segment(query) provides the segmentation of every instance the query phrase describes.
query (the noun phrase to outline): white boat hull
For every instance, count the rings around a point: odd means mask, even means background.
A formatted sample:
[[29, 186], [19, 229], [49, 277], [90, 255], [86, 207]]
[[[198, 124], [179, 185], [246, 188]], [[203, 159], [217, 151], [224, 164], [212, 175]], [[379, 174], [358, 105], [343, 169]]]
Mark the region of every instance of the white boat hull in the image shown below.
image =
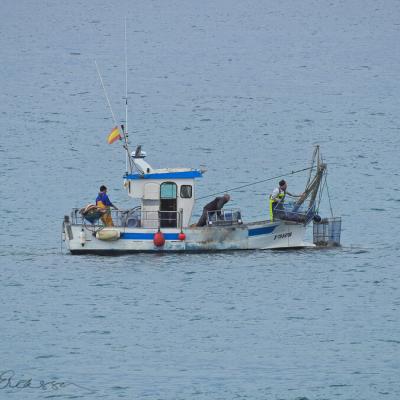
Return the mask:
[[97, 238], [91, 231], [81, 225], [76, 225], [64, 223], [65, 242], [71, 254], [78, 254], [91, 253], [95, 254], [141, 252], [158, 252], [162, 251], [189, 252], [264, 249], [296, 248], [307, 247], [311, 245], [304, 242], [306, 226], [300, 223], [285, 221], [270, 222], [265, 220], [248, 224], [225, 226], [201, 227], [184, 228], [185, 240], [179, 240], [179, 230], [174, 228], [162, 228], [165, 239], [165, 245], [157, 247], [152, 240], [157, 229], [130, 228], [118, 227], [112, 228], [119, 232], [119, 239], [110, 241]]

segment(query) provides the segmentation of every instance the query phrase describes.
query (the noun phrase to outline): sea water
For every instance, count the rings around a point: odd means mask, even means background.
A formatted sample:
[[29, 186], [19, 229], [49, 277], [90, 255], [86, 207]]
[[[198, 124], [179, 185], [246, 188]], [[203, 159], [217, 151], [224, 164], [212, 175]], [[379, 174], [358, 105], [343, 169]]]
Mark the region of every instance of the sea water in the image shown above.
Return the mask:
[[[399, 117], [400, 9], [398, 1], [263, 1], [243, 2], [215, 1], [95, 1], [41, 2], [4, 0], [1, 4], [0, 66], [1, 107], [0, 176], [1, 217], [0, 242], [0, 399], [86, 398], [91, 399], [400, 399], [399, 242], [400, 179], [399, 170], [400, 121]], [[197, 254], [142, 254], [117, 257], [71, 256], [61, 246], [61, 221], [71, 208], [93, 203], [100, 185], [107, 185], [111, 200], [122, 209], [133, 206], [121, 185], [126, 163], [120, 143], [107, 146], [106, 137], [114, 125], [93, 61], [97, 60], [117, 123], [127, 124], [132, 146], [142, 144], [153, 167], [204, 167], [207, 171], [196, 187], [196, 198], [228, 190], [232, 208], [241, 208], [244, 222], [268, 217], [268, 195], [278, 183], [274, 180], [235, 191], [228, 189], [307, 167], [315, 144], [319, 144], [328, 168], [328, 184], [334, 216], [342, 216], [342, 247], [328, 250], [267, 251]], [[127, 23], [128, 124], [125, 120], [124, 19]], [[286, 176], [291, 193], [303, 191], [307, 173]], [[320, 216], [331, 216], [325, 197]], [[208, 198], [196, 204], [195, 221]]]

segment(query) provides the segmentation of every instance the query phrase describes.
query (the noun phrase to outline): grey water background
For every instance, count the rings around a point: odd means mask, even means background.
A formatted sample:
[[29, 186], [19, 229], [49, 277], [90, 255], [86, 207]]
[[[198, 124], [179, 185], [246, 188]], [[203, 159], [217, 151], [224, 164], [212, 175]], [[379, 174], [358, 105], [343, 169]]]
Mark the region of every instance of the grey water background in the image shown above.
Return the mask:
[[[70, 384], [57, 390], [34, 388], [9, 388], [3, 374], [0, 385], [0, 399], [84, 398], [103, 399], [400, 399], [399, 251], [399, 128], [400, 3], [396, 1], [170, 1], [1, 1], [0, 39], [0, 209], [2, 225], [0, 232], [0, 371], [14, 370], [13, 382], [32, 378], [32, 386], [53, 380]], [[343, 217], [342, 248], [324, 251], [255, 252], [184, 255], [133, 255], [117, 257], [72, 256], [60, 251], [61, 220], [71, 209], [94, 201], [99, 185], [107, 184], [112, 201], [124, 209], [130, 206], [121, 183], [126, 164], [119, 144], [107, 145], [105, 139], [113, 124], [97, 75], [94, 60], [99, 64], [118, 121], [124, 120], [124, 17], [128, 22], [129, 124], [132, 144], [143, 143], [150, 163], [157, 167], [202, 167], [208, 170], [196, 188], [198, 197], [308, 166], [314, 144], [318, 143], [329, 166], [328, 182], [335, 213]], [[267, 196], [277, 182], [270, 182], [231, 193], [233, 207], [241, 207], [245, 221], [267, 216]], [[288, 176], [289, 188], [296, 192], [303, 190], [306, 175]], [[330, 214], [325, 202], [323, 215]], [[195, 209], [200, 214], [203, 200]]]

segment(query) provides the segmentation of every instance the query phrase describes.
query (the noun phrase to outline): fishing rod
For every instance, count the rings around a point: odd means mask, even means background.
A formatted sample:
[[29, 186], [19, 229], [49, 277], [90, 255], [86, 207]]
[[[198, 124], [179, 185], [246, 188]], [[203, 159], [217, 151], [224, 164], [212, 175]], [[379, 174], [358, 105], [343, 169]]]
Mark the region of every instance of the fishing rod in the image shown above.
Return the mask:
[[98, 75], [102, 86], [104, 94], [108, 104], [111, 114], [113, 121], [115, 126], [119, 126], [118, 125], [116, 121], [115, 115], [112, 108], [104, 83], [96, 60], [95, 59], [95, 63]]
[[[120, 125], [123, 136], [124, 141], [124, 145], [123, 146], [126, 151], [126, 172], [128, 172], [128, 161], [129, 159], [130, 172], [132, 173], [133, 168], [131, 159], [129, 155], [130, 154], [127, 130], [122, 124]], [[115, 126], [118, 127], [118, 124], [115, 117], [107, 91], [105, 87], [103, 79], [99, 68], [96, 60], [95, 59], [95, 63], [97, 71], [103, 90], [108, 105], [110, 110], [113, 121]], [[126, 90], [126, 109], [127, 107], [127, 88]], [[127, 77], [126, 79], [126, 86], [127, 84]]]
[[222, 191], [217, 192], [198, 198], [195, 200], [199, 200], [217, 195], [218, 194], [226, 193], [232, 191], [233, 191], [247, 187], [261, 183], [262, 183], [276, 179], [290, 175], [291, 175], [305, 171], [312, 169], [314, 167], [309, 167], [298, 170], [289, 172], [285, 174], [278, 175], [273, 177], [262, 180], [248, 184], [236, 187]]

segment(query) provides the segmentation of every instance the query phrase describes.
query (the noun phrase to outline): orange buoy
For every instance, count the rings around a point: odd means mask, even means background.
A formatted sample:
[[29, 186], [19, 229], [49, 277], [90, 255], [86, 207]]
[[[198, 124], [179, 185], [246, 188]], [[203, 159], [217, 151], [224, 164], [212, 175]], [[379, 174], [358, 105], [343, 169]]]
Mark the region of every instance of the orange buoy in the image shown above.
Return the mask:
[[185, 233], [182, 232], [178, 234], [178, 238], [180, 241], [184, 241], [186, 238], [186, 237]]
[[159, 231], [154, 234], [154, 236], [153, 241], [154, 245], [158, 247], [162, 247], [165, 243], [165, 239], [164, 234], [160, 231]]

